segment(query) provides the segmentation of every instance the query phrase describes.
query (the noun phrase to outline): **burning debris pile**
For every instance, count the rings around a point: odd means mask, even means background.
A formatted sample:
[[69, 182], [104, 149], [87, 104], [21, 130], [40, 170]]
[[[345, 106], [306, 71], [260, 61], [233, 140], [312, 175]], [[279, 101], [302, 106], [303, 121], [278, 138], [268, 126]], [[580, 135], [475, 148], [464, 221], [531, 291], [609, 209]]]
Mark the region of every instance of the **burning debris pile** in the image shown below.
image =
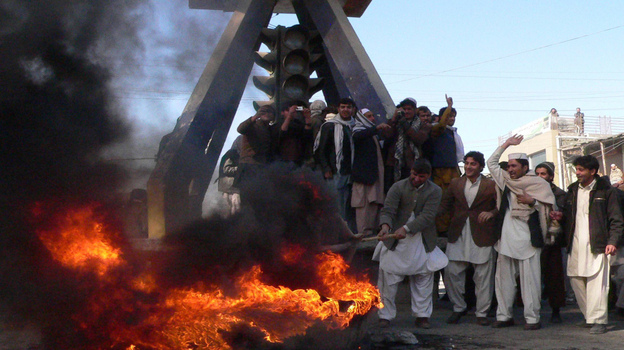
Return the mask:
[[380, 306], [378, 290], [363, 275], [355, 276], [340, 255], [319, 250], [324, 242], [316, 228], [325, 225], [328, 230], [335, 224], [328, 200], [310, 172], [300, 171], [288, 175], [271, 172], [262, 182], [263, 201], [253, 203], [256, 208], [279, 209], [279, 205], [271, 205], [272, 200], [285, 205], [291, 210], [277, 210], [269, 216], [248, 208], [240, 215], [228, 218], [215, 217], [167, 238], [150, 264], [143, 264], [107, 219], [106, 211], [97, 205], [60, 211], [49, 217], [41, 206], [33, 208], [38, 238], [47, 250], [46, 264], [57, 265], [63, 275], [71, 275], [81, 291], [82, 303], [69, 309], [71, 313], [63, 325], [47, 325], [55, 331], [49, 334], [52, 348], [175, 349], [217, 349], [240, 348], [240, 337], [245, 338], [246, 348], [278, 348], [273, 345], [293, 337], [305, 335], [308, 328], [321, 324], [330, 329], [344, 329], [354, 317], [365, 314], [373, 307]]
[[[296, 348], [292, 341], [313, 329], [342, 329], [356, 316], [379, 304], [379, 295], [364, 276], [355, 276], [339, 255], [322, 252], [321, 246], [340, 242], [335, 235], [337, 223], [331, 201], [315, 178], [302, 170], [284, 175], [284, 169], [272, 169], [257, 186], [258, 190], [249, 197], [248, 210], [229, 218], [215, 217], [167, 237], [159, 251], [151, 253], [135, 249], [122, 233], [117, 192], [125, 180], [124, 169], [100, 160], [103, 149], [127, 139], [131, 130], [110, 91], [111, 72], [101, 54], [113, 50], [112, 43], [134, 48], [138, 45], [133, 34], [141, 23], [137, 13], [145, 1], [25, 1], [11, 0], [0, 3], [0, 42], [12, 47], [0, 51], [2, 86], [0, 94], [0, 207], [0, 316], [9, 323], [36, 323], [45, 349], [95, 349]], [[116, 52], [124, 57], [131, 52]]]

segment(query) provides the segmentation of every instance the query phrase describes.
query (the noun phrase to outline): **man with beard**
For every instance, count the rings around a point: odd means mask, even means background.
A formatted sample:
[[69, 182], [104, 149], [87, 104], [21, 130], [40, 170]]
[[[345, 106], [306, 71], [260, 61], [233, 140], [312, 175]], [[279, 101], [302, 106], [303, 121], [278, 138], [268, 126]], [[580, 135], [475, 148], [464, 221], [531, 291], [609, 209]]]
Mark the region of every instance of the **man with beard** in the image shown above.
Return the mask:
[[[516, 135], [511, 137], [493, 153], [486, 163], [492, 177], [502, 192], [500, 208], [497, 219], [497, 232], [499, 239], [495, 246], [498, 253], [497, 266], [495, 277], [495, 290], [498, 303], [496, 321], [491, 325], [495, 328], [514, 326], [513, 307], [516, 291], [516, 276], [519, 276], [522, 298], [524, 306], [525, 330], [536, 330], [541, 328], [540, 318], [541, 290], [540, 255], [548, 228], [548, 215], [555, 199], [549, 184], [529, 170], [528, 157], [525, 153], [514, 153], [509, 155], [508, 172], [503, 171], [499, 165], [500, 156], [510, 146], [520, 144], [524, 136]], [[527, 205], [526, 196], [533, 198]]]
[[573, 163], [578, 181], [569, 186], [565, 201], [564, 212], [558, 211], [550, 213], [553, 219], [562, 221], [567, 240], [568, 260], [567, 272], [580, 309], [585, 318], [584, 327], [591, 327], [590, 334], [601, 334], [606, 332], [606, 326], [608, 322], [608, 298], [610, 271], [609, 255], [615, 255], [617, 251], [616, 246], [624, 228], [623, 219], [617, 191], [607, 180], [598, 176], [599, 164], [598, 160], [590, 155], [577, 157]]
[[494, 218], [497, 213], [497, 195], [495, 182], [481, 175], [485, 162], [483, 154], [474, 150], [465, 155], [464, 160], [465, 176], [452, 180], [449, 187], [443, 196], [438, 214], [451, 213], [451, 218], [448, 234], [448, 243], [446, 247], [446, 253], [449, 259], [449, 263], [445, 270], [444, 281], [450, 300], [453, 304], [453, 312], [446, 322], [450, 324], [456, 324], [467, 311], [467, 304], [464, 298], [465, 288], [466, 270], [472, 265], [474, 269], [474, 275], [475, 289], [477, 302], [476, 307], [477, 324], [486, 326], [491, 323], [486, 317], [491, 304], [494, 290], [494, 275], [495, 259], [492, 247], [497, 240], [496, 227]]
[[[425, 329], [430, 328], [429, 318], [432, 314], [433, 306], [432, 296], [433, 288], [433, 272], [427, 267], [428, 253], [433, 251], [436, 246], [436, 231], [434, 225], [435, 215], [441, 200], [441, 189], [429, 180], [431, 173], [431, 167], [428, 161], [423, 158], [415, 162], [408, 178], [397, 182], [390, 188], [381, 211], [379, 239], [383, 241], [391, 241], [396, 243], [389, 246], [379, 241], [372, 259], [379, 261], [379, 269], [378, 285], [384, 307], [378, 311], [380, 327], [386, 327], [396, 316], [396, 309], [395, 298], [399, 283], [408, 275], [411, 294], [411, 309], [416, 318], [416, 326]], [[392, 231], [395, 242], [390, 236]]]
[[392, 178], [393, 183], [408, 177], [415, 160], [421, 158], [417, 136], [420, 125], [420, 120], [416, 115], [416, 100], [409, 98], [405, 98], [397, 107], [390, 121], [390, 125], [394, 128], [395, 138], [394, 148], [388, 156], [388, 161], [393, 164], [393, 173], [389, 174]]

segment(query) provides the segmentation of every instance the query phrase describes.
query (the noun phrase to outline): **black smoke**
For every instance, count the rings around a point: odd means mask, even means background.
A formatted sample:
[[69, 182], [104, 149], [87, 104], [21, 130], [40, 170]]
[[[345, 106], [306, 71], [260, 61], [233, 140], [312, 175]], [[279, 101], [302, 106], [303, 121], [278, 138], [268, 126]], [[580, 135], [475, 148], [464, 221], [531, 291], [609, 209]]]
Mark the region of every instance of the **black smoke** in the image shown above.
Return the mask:
[[[191, 286], [199, 280], [226, 290], [231, 281], [254, 265], [261, 266], [267, 283], [276, 286], [281, 285], [294, 289], [317, 288], [321, 283], [315, 279], [316, 256], [325, 246], [348, 242], [347, 230], [337, 213], [335, 198], [327, 188], [322, 178], [307, 168], [293, 169], [281, 164], [275, 164], [259, 174], [249, 185], [241, 212], [235, 216], [225, 218], [215, 215], [184, 230], [169, 235], [165, 240], [165, 244], [175, 248], [164, 266], [161, 285], [168, 285], [175, 288]], [[283, 258], [283, 252], [293, 247], [303, 247], [304, 251], [294, 262]]]
[[0, 7], [0, 85], [0, 133], [0, 212], [0, 275], [2, 308], [14, 317], [42, 322], [52, 319], [62, 322], [66, 321], [71, 311], [83, 301], [82, 288], [77, 287], [78, 280], [52, 263], [36, 237], [33, 213], [39, 208], [48, 208], [51, 212], [90, 202], [110, 203], [116, 190], [124, 181], [123, 169], [100, 160], [101, 151], [107, 146], [125, 140], [129, 134], [128, 124], [110, 92], [112, 73], [100, 55], [100, 46], [114, 40], [131, 52], [138, 45], [132, 34], [141, 23], [127, 14], [140, 9], [141, 1], [42, 1], [3, 1]]
[[[44, 339], [53, 339], [70, 332], [57, 325], [73, 325], [72, 314], [81, 308], [91, 290], [98, 287], [86, 276], [72, 273], [54, 263], [36, 236], [36, 229], [46, 224], [46, 220], [67, 209], [90, 203], [99, 203], [99, 213], [113, 230], [120, 227], [118, 220], [107, 213], [114, 213], [121, 201], [117, 194], [126, 184], [131, 175], [127, 163], [110, 162], [111, 150], [116, 157], [132, 158], [137, 144], [143, 144], [154, 155], [160, 137], [156, 132], [145, 135], [138, 143], [136, 138], [141, 112], [131, 108], [132, 100], [125, 99], [129, 83], [149, 78], [150, 64], [145, 63], [147, 53], [166, 51], [163, 70], [168, 70], [173, 78], [178, 72], [187, 70], [176, 57], [187, 57], [192, 40], [199, 40], [194, 49], [202, 53], [195, 64], [202, 65], [210, 58], [208, 54], [222, 28], [207, 25], [202, 34], [193, 36], [191, 31], [200, 31], [197, 26], [175, 33], [185, 37], [169, 47], [162, 47], [175, 41], [157, 41], [160, 29], [155, 23], [163, 13], [156, 12], [160, 2], [133, 0], [94, 1], [88, 0], [7, 0], [0, 3], [0, 283], [0, 314], [14, 322], [33, 321], [44, 330]], [[166, 3], [177, 11], [163, 12], [167, 16], [177, 16], [177, 21], [183, 22], [189, 12], [187, 0]], [[160, 115], [161, 120], [175, 120], [176, 116]], [[172, 36], [176, 26], [164, 29]], [[184, 72], [182, 81], [187, 82], [191, 79]], [[151, 85], [146, 81], [139, 89]], [[114, 237], [122, 245], [123, 238]], [[196, 18], [189, 23], [201, 23]], [[35, 217], [38, 211], [45, 214]]]
[[[167, 98], [163, 91], [189, 91], [206, 63], [226, 20], [222, 14], [206, 24], [198, 17], [185, 15], [188, 1], [154, 2], [135, 0], [4, 0], [0, 5], [0, 316], [12, 322], [34, 322], [41, 331], [44, 347], [50, 349], [97, 348], [97, 344], [110, 342], [104, 329], [93, 336], [77, 331], [76, 315], [84, 312], [91, 296], [109, 287], [101, 284], [91, 275], [68, 270], [54, 261], [38, 239], [36, 229], [54, 227], [53, 218], [67, 209], [97, 202], [97, 215], [112, 232], [120, 232], [121, 224], [115, 214], [120, 202], [117, 193], [127, 186], [129, 168], [126, 163], [111, 162], [109, 158], [132, 158], [155, 154], [161, 136], [172, 129], [176, 116], [161, 112]], [[310, 174], [296, 173], [284, 178], [282, 169], [276, 168], [266, 175], [272, 180], [258, 184], [254, 207], [228, 219], [216, 217], [170, 237], [165, 243], [174, 251], [157, 270], [165, 288], [188, 286], [200, 281], [225, 287], [248, 266], [259, 263], [269, 272], [266, 282], [304, 289], [317, 283], [310, 278], [313, 253], [324, 243], [336, 243], [335, 218], [325, 221], [319, 208], [332, 208], [331, 202]], [[152, 308], [159, 308], [159, 295], [138, 294], [126, 296], [137, 304], [136, 313], [113, 309], [89, 326], [94, 328], [112, 320], [128, 326], [138, 324]], [[300, 244], [311, 248], [301, 264], [284, 265], [280, 257], [281, 249], [286, 244]], [[163, 36], [159, 36], [157, 9], [163, 6], [173, 9], [166, 14], [174, 17]], [[140, 264], [130, 260], [129, 269], [117, 272], [121, 285], [142, 270]], [[123, 236], [111, 237], [123, 250], [126, 257], [133, 255]], [[136, 90], [144, 92], [149, 88], [161, 93], [155, 99], [131, 94]], [[147, 101], [143, 111], [131, 108], [141, 97]], [[150, 167], [133, 168], [148, 174]], [[139, 118], [146, 110], [150, 117]]]

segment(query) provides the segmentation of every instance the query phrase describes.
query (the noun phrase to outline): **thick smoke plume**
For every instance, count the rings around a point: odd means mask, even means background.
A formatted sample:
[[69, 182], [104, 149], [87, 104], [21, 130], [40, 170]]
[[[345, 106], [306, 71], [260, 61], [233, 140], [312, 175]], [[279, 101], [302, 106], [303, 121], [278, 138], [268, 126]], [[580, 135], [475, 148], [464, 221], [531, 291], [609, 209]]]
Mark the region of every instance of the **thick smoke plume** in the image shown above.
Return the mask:
[[[133, 0], [95, 1], [87, 0], [7, 0], [0, 3], [0, 114], [0, 280], [0, 313], [10, 312], [11, 318], [37, 321], [51, 338], [65, 330], [53, 328], [52, 324], [72, 324], [72, 314], [82, 307], [91, 289], [96, 287], [82, 276], [75, 275], [54, 264], [36, 236], [36, 230], [46, 225], [57, 213], [89, 203], [98, 202], [99, 214], [112, 229], [119, 229], [120, 223], [112, 214], [121, 201], [117, 194], [131, 176], [127, 164], [105, 161], [103, 157], [131, 158], [137, 155], [127, 149], [137, 149], [139, 144], [153, 156], [163, 130], [170, 129], [172, 125], [146, 128], [153, 131], [136, 139], [141, 111], [128, 112], [132, 107], [126, 91], [120, 91], [120, 87], [140, 79], [142, 88], [162, 79], [149, 76], [149, 64], [143, 64], [147, 53], [159, 53], [167, 50], [164, 69], [188, 83], [189, 79], [185, 63], [192, 40], [198, 40], [194, 47], [201, 53], [196, 64], [202, 66], [207, 60], [216, 35], [210, 26], [193, 37], [190, 32], [199, 31], [196, 17], [176, 33], [186, 38], [174, 41], [173, 34], [165, 41], [153, 40], [162, 29], [172, 34], [177, 26], [160, 29], [156, 23], [161, 2]], [[189, 11], [187, 1], [177, 0], [166, 4], [177, 11], [162, 12], [169, 16], [176, 16], [181, 24]], [[113, 237], [114, 241], [122, 243], [124, 237]], [[166, 120], [167, 116], [160, 115], [159, 120]], [[143, 176], [150, 172], [145, 166]], [[223, 22], [221, 17], [214, 25]]]
[[106, 146], [122, 141], [128, 136], [129, 128], [110, 92], [111, 72], [99, 58], [100, 46], [117, 40], [121, 47], [134, 48], [138, 45], [130, 33], [142, 24], [129, 14], [139, 10], [141, 1], [3, 1], [0, 7], [0, 73], [2, 77], [0, 99], [0, 129], [2, 133], [0, 140], [0, 203], [1, 207], [0, 228], [0, 273], [3, 305], [28, 318], [45, 319], [47, 313], [64, 320], [64, 307], [80, 304], [81, 298], [71, 276], [55, 271], [55, 267], [45, 263], [46, 255], [35, 236], [31, 215], [44, 207], [53, 211], [92, 201], [108, 202], [124, 178], [122, 170], [100, 160], [100, 153]]
[[[227, 218], [215, 217], [169, 237], [164, 243], [168, 254], [149, 268], [158, 278], [159, 291], [139, 291], [129, 284], [148, 268], [123, 236], [117, 212], [120, 201], [117, 194], [130, 177], [126, 164], [103, 159], [145, 156], [144, 152], [155, 154], [160, 137], [172, 128], [180, 109], [172, 116], [162, 113], [166, 98], [162, 91], [187, 91], [191, 89], [220, 34], [226, 18], [220, 14], [213, 23], [203, 23], [196, 17], [185, 16], [187, 1], [151, 2], [136, 0], [93, 1], [89, 0], [8, 0], [0, 3], [0, 133], [0, 317], [12, 323], [33, 322], [41, 333], [44, 349], [125, 349], [130, 343], [111, 340], [109, 331], [137, 327], [151, 314], [162, 311], [162, 297], [169, 290], [202, 284], [217, 286], [229, 293], [237, 293], [231, 281], [252, 265], [260, 265], [266, 273], [264, 283], [311, 289], [316, 283], [311, 274], [314, 254], [324, 245], [340, 242], [336, 227], [340, 227], [331, 198], [325, 191], [319, 178], [301, 171], [284, 176], [284, 169], [277, 167], [270, 170], [249, 198], [250, 206], [237, 216]], [[110, 280], [104, 282], [94, 273], [73, 270], [57, 262], [37, 234], [43, 231], [53, 236], [66, 212], [92, 204], [93, 214], [127, 263], [114, 269]], [[299, 348], [299, 345], [270, 345], [253, 331], [242, 326], [226, 336], [234, 348]], [[284, 261], [283, 247], [304, 246], [296, 263]], [[145, 92], [148, 86], [162, 94], [139, 105], [133, 91]], [[169, 36], [159, 37], [163, 7], [167, 16], [179, 9], [179, 16], [163, 25]], [[108, 307], [104, 304], [91, 304], [98, 295], [107, 295], [124, 307]], [[145, 59], [152, 55], [159, 57], [161, 65]], [[151, 115], [149, 120], [137, 117], [146, 111]], [[295, 340], [297, 344], [314, 344], [309, 340]], [[133, 168], [148, 173], [150, 166]]]

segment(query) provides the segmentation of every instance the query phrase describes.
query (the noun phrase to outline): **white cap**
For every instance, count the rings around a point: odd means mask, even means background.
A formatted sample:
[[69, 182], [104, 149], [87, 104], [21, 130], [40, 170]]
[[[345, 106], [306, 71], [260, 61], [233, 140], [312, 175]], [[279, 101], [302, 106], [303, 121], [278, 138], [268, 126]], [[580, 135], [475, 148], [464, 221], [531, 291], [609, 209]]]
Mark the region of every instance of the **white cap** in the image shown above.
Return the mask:
[[526, 153], [510, 153], [508, 157], [509, 160], [516, 160], [521, 159], [528, 160], [528, 157]]
[[360, 110], [360, 113], [363, 115], [367, 113], [368, 112], [370, 112], [370, 110], [366, 108], [364, 108]]

